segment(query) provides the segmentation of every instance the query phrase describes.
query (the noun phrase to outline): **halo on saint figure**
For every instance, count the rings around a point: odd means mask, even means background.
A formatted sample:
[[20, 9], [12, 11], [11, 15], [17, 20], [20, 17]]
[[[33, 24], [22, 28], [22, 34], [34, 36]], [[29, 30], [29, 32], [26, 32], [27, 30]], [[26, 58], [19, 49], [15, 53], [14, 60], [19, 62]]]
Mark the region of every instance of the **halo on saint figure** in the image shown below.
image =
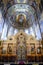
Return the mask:
[[16, 19], [17, 23], [18, 21], [22, 23], [24, 19], [24, 24], [26, 21], [26, 15], [24, 14], [20, 14], [18, 15], [17, 15]]

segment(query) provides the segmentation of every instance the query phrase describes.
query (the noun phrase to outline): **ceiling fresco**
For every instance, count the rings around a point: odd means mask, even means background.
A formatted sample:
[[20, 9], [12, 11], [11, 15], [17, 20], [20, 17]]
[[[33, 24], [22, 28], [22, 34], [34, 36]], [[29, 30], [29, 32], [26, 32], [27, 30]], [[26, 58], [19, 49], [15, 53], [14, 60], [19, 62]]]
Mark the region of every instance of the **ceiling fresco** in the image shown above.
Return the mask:
[[[13, 27], [18, 28], [29, 28], [33, 23], [33, 21], [35, 21], [36, 16], [35, 11], [31, 6], [24, 4], [18, 4], [14, 5], [8, 9], [7, 17], [9, 21], [13, 26]], [[33, 19], [33, 18], [34, 18], [35, 19]]]

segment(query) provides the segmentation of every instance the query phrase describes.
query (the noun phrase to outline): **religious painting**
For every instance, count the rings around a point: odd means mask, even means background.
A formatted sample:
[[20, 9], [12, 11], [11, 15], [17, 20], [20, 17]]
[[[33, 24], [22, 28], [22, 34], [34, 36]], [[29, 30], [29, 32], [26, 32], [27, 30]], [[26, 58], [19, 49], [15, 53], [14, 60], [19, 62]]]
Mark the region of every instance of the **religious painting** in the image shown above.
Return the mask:
[[41, 48], [40, 45], [37, 49], [37, 54], [41, 54]]
[[7, 52], [8, 54], [12, 54], [12, 44], [9, 43], [7, 48]]
[[34, 54], [35, 52], [35, 44], [33, 43], [29, 44], [31, 45], [31, 54]]
[[0, 53], [4, 54], [7, 54], [7, 44], [5, 43], [1, 43], [3, 44], [2, 47], [2, 52]]

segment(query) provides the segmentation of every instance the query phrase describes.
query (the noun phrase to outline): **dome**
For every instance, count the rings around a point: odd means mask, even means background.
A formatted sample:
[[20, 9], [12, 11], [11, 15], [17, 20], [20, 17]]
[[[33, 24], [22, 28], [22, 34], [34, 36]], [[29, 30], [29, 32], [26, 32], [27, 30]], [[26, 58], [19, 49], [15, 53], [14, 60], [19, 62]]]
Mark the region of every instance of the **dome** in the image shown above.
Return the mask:
[[[8, 9], [7, 17], [12, 26], [18, 29], [18, 28], [22, 29], [20, 28], [30, 28], [28, 27], [32, 26], [34, 20], [35, 21], [36, 16], [35, 15], [35, 10], [30, 6], [26, 4], [17, 4], [15, 5], [14, 5]], [[33, 18], [34, 18], [34, 19], [33, 20]]]

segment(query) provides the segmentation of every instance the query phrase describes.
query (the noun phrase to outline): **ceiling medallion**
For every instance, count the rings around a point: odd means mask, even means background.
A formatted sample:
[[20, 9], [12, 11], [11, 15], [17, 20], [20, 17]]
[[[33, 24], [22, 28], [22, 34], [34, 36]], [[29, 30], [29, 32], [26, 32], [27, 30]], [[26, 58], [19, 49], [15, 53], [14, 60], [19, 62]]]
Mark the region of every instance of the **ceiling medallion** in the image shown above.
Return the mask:
[[18, 3], [25, 3], [27, 1], [25, 0], [17, 0]]

